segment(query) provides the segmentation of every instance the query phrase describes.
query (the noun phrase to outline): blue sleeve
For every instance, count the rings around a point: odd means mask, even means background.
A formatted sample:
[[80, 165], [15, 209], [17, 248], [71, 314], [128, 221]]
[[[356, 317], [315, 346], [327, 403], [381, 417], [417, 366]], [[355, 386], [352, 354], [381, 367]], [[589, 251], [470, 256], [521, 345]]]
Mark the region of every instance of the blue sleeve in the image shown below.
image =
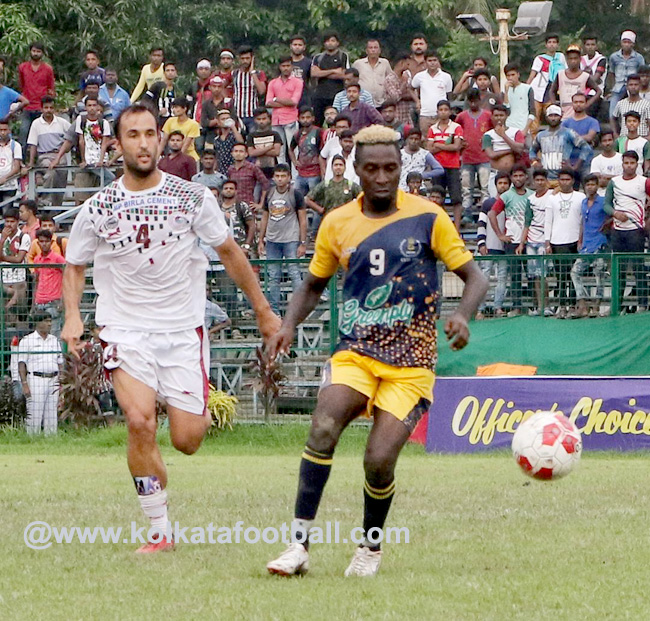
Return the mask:
[[4, 88], [6, 88], [8, 93], [10, 97], [10, 101], [13, 103], [19, 100], [20, 94], [14, 90], [10, 88], [5, 86]]
[[431, 179], [441, 177], [445, 174], [445, 170], [435, 157], [431, 153], [427, 153], [425, 160], [425, 164], [430, 168], [430, 170], [423, 172], [422, 175], [424, 179]]

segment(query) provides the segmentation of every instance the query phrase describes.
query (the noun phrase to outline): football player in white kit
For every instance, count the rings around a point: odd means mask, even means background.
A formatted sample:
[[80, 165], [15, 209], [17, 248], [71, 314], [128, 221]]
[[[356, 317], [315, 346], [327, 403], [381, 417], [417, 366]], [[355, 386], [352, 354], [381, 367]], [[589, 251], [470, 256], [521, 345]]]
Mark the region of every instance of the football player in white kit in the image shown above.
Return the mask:
[[111, 183], [84, 203], [73, 224], [69, 240], [63, 286], [66, 322], [61, 336], [74, 354], [79, 350], [84, 327], [79, 306], [84, 287], [86, 264], [94, 262], [94, 284], [97, 292], [96, 323], [104, 328], [99, 336], [105, 344], [104, 355], [105, 367], [111, 371], [116, 396], [128, 423], [127, 459], [143, 511], [151, 521], [150, 540], [137, 551], [145, 554], [173, 548], [173, 538], [163, 534], [168, 526], [166, 485], [168, 476], [156, 442], [156, 396], [166, 400], [172, 446], [186, 454], [196, 453], [212, 420], [206, 408], [208, 392], [209, 342], [204, 328], [205, 286], [207, 259], [198, 245], [199, 240], [215, 248], [226, 270], [247, 296], [256, 314], [258, 325], [265, 341], [277, 332], [281, 323], [265, 299], [249, 262], [233, 238], [218, 203], [208, 188], [159, 171], [156, 165], [159, 147], [156, 119], [148, 109], [137, 104], [123, 110], [115, 125], [115, 133], [124, 157], [124, 176]]

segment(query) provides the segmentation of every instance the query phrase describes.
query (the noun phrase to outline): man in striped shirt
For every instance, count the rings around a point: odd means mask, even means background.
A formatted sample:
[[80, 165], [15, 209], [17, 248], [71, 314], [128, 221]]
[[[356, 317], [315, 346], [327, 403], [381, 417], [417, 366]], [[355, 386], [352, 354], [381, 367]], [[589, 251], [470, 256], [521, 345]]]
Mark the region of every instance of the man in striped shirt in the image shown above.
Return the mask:
[[627, 113], [633, 111], [638, 113], [640, 117], [639, 135], [643, 137], [647, 137], [650, 131], [650, 101], [641, 98], [639, 94], [641, 86], [640, 77], [638, 74], [632, 74], [627, 79], [627, 88], [628, 96], [622, 99], [617, 103], [610, 120], [611, 125], [619, 132], [621, 136], [626, 136], [628, 132], [624, 120]]
[[260, 106], [267, 89], [267, 78], [264, 72], [254, 69], [254, 55], [252, 46], [245, 45], [238, 49], [239, 66], [233, 73], [233, 94], [235, 113], [244, 123], [248, 131], [252, 131], [254, 124], [254, 110]]

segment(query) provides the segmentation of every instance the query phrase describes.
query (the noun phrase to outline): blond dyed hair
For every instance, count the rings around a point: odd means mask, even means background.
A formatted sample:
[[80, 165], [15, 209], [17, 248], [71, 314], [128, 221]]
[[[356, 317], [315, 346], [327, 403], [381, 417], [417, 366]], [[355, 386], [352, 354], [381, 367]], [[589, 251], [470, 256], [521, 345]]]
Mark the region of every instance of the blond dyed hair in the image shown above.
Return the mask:
[[392, 128], [380, 125], [371, 125], [371, 126], [361, 129], [354, 137], [355, 146], [383, 144], [393, 145], [397, 145], [400, 137], [399, 133]]

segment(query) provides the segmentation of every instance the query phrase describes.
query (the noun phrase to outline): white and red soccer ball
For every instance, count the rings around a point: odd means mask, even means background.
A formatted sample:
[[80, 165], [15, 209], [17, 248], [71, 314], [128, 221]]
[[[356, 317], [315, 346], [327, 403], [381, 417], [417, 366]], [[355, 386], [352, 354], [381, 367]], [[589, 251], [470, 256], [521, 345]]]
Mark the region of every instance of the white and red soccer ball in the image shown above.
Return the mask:
[[519, 425], [513, 436], [512, 447], [515, 460], [525, 474], [534, 478], [542, 480], [556, 479], [566, 476], [576, 467], [579, 462], [582, 450], [582, 441], [580, 432], [575, 425], [567, 417], [560, 413], [548, 412], [538, 412]]

